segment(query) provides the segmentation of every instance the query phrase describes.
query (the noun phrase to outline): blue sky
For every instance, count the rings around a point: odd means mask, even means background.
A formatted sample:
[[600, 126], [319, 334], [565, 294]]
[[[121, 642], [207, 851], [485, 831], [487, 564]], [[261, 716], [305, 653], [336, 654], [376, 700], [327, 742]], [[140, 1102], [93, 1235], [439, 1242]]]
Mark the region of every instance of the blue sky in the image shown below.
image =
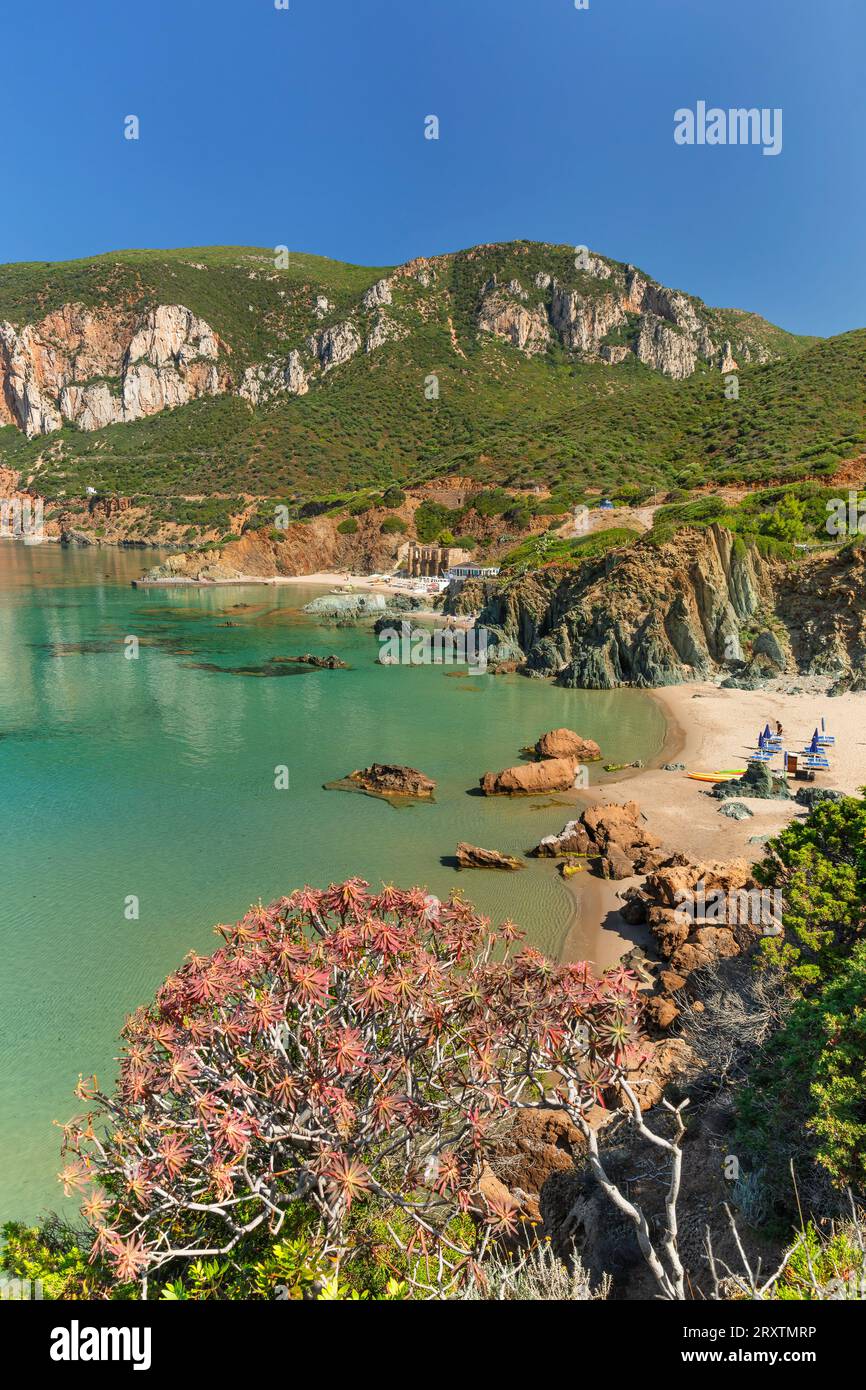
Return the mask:
[[[70, 258], [123, 247], [228, 244], [282, 245], [366, 264], [386, 264], [475, 244], [521, 237], [591, 246], [717, 304], [754, 309], [793, 331], [828, 334], [866, 325], [864, 101], [865, 0], [592, 0], [584, 12], [570, 0], [292, 0], [284, 12], [270, 0], [43, 1], [7, 9], [2, 25], [6, 155], [0, 261]], [[712, 105], [783, 108], [783, 151], [775, 159], [752, 147], [680, 147], [673, 142], [674, 111], [703, 100]], [[434, 113], [442, 122], [439, 142], [424, 140], [424, 117]], [[124, 116], [140, 117], [139, 141], [123, 139]]]

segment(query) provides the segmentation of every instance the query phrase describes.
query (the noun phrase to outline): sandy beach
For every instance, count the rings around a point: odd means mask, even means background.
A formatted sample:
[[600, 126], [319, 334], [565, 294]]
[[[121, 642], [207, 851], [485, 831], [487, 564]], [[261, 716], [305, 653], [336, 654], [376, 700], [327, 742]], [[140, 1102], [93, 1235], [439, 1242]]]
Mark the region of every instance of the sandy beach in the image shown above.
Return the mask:
[[[663, 763], [682, 762], [687, 771], [708, 771], [745, 766], [759, 729], [781, 721], [790, 752], [802, 750], [824, 717], [827, 731], [837, 742], [829, 752], [830, 772], [819, 772], [814, 783], [792, 783], [792, 787], [814, 785], [854, 794], [866, 785], [866, 696], [853, 694], [830, 698], [825, 694], [791, 694], [774, 690], [746, 691], [723, 689], [708, 683], [664, 688], [651, 692], [669, 723], [664, 748], [653, 766], [607, 778], [580, 795], [580, 805], [637, 800], [650, 829], [671, 852], [677, 850], [696, 860], [760, 859], [763, 846], [755, 838], [778, 832], [794, 817], [808, 814], [797, 802], [738, 797], [753, 814], [748, 820], [735, 821], [720, 814], [720, 803], [708, 794], [708, 785], [690, 780], [684, 772], [664, 770]], [[577, 897], [580, 923], [599, 923], [592, 956], [599, 969], [608, 968], [635, 943], [643, 944], [645, 928], [627, 926], [619, 914], [622, 892], [639, 878], [610, 883], [583, 873], [568, 882]], [[576, 959], [581, 953], [580, 944], [586, 942], [586, 929], [577, 924], [564, 946], [563, 959]], [[781, 771], [780, 757], [770, 766]]]

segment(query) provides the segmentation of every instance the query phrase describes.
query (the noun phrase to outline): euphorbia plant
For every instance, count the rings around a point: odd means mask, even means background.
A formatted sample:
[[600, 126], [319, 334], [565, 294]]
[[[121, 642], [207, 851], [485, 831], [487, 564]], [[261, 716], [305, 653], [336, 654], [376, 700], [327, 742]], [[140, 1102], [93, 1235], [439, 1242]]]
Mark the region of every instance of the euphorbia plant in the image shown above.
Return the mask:
[[628, 1084], [638, 1006], [634, 979], [623, 970], [595, 979], [586, 965], [555, 965], [537, 951], [517, 947], [519, 932], [509, 922], [496, 929], [457, 894], [443, 904], [420, 890], [371, 892], [354, 878], [321, 892], [306, 888], [267, 906], [254, 906], [236, 926], [216, 928], [224, 942], [212, 956], [192, 955], [161, 987], [154, 1002], [127, 1020], [118, 1086], [112, 1095], [82, 1082], [78, 1095], [92, 1104], [91, 1113], [65, 1127], [66, 1166], [61, 1176], [68, 1189], [91, 1188], [82, 1210], [94, 1233], [94, 1257], [106, 1256], [120, 1282], [143, 1281], [173, 1260], [225, 1256], [254, 1230], [278, 1237], [292, 1204], [309, 1203], [319, 1223], [323, 1250], [339, 1263], [352, 1204], [371, 1198], [399, 1215], [411, 1254], [427, 1257], [425, 1287], [439, 1294], [470, 1274], [480, 1253], [454, 1233], [456, 1215], [471, 1213], [481, 1224], [480, 1255], [490, 1237], [516, 1229], [517, 1208], [479, 1194], [485, 1132], [515, 1106], [564, 1106], [590, 1137], [586, 1113], [598, 1100]]

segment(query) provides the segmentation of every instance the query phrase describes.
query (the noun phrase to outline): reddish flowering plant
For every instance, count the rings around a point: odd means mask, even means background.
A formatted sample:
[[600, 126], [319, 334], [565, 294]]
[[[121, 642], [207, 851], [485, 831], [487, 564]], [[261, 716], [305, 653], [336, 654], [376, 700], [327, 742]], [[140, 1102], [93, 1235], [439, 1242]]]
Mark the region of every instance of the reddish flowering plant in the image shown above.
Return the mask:
[[444, 1233], [453, 1214], [471, 1210], [488, 1238], [516, 1230], [519, 1214], [480, 1197], [485, 1138], [513, 1107], [558, 1105], [576, 1118], [625, 1077], [633, 1054], [637, 1009], [636, 982], [624, 972], [596, 981], [587, 966], [556, 966], [535, 950], [513, 950], [519, 934], [511, 922], [498, 931], [457, 894], [443, 903], [421, 890], [371, 892], [362, 880], [353, 879], [320, 893], [308, 887], [216, 930], [224, 942], [210, 958], [194, 954], [166, 980], [152, 1004], [127, 1020], [118, 1086], [113, 1094], [80, 1087], [95, 1111], [65, 1127], [64, 1150], [73, 1154], [62, 1175], [69, 1191], [96, 1184], [83, 1210], [95, 1233], [94, 1256], [105, 1254], [120, 1280], [142, 1279], [171, 1260], [225, 1254], [257, 1227], [277, 1235], [293, 1202], [311, 1203], [320, 1220], [325, 1250], [339, 1256], [352, 1204], [372, 1199], [411, 1218], [420, 1249], [448, 1248], [438, 1265], [452, 1271], [471, 1269], [472, 1252], [452, 1244]]

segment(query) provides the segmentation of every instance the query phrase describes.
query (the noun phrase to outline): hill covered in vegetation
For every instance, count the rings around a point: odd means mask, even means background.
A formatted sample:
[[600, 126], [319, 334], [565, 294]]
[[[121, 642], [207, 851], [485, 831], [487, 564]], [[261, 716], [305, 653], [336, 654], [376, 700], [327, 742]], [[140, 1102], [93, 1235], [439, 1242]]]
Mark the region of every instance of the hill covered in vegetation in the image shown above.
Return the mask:
[[[242, 495], [303, 500], [398, 480], [409, 485], [452, 474], [517, 488], [609, 489], [622, 484], [689, 487], [733, 479], [776, 481], [814, 476], [862, 450], [866, 437], [866, 409], [859, 386], [866, 366], [866, 332], [856, 331], [825, 342], [792, 335], [745, 311], [713, 309], [630, 266], [572, 248], [516, 241], [390, 267], [353, 267], [311, 256], [257, 248], [197, 248], [173, 251], [126, 251], [75, 262], [0, 266], [0, 463], [50, 500], [83, 496], [88, 486], [106, 494], [166, 499]], [[726, 396], [726, 378], [738, 377], [738, 399]]]

